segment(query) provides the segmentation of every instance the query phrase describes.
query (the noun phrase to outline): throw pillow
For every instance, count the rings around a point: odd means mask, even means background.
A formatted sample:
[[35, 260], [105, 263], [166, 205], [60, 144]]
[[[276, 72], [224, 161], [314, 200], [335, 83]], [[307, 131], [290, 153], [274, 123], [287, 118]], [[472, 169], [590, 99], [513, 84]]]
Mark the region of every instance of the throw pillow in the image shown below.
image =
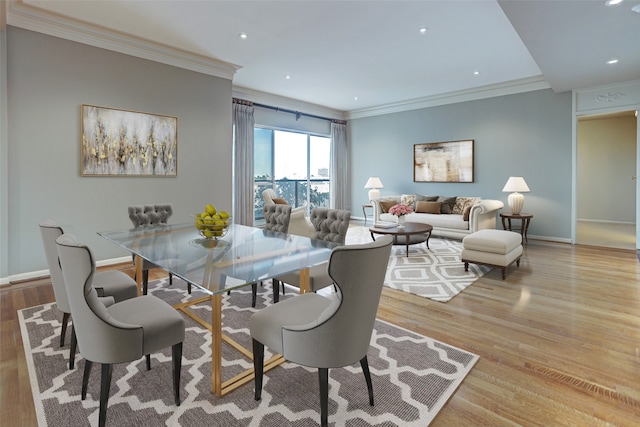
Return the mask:
[[437, 201], [442, 203], [441, 209], [441, 213], [444, 214], [451, 214], [456, 202], [457, 196], [448, 197], [440, 196]]
[[277, 197], [272, 199], [275, 204], [282, 204], [286, 205], [289, 203], [283, 198], [279, 198]]
[[417, 202], [420, 201], [436, 201], [438, 200], [438, 196], [431, 196], [421, 195], [415, 194], [414, 197], [415, 202], [413, 207], [415, 211], [417, 208]]
[[410, 206], [413, 208], [414, 208], [415, 200], [415, 195], [411, 194], [403, 194], [402, 196], [401, 194], [401, 199], [400, 203], [403, 204]]
[[463, 212], [463, 221], [467, 221], [469, 220], [470, 210], [472, 206], [473, 205], [469, 205], [467, 206], [466, 206]]
[[389, 209], [396, 204], [397, 204], [397, 202], [393, 200], [389, 200], [391, 201], [380, 201], [379, 203], [383, 213], [388, 213]]
[[455, 214], [463, 214], [466, 207], [467, 206], [471, 206], [477, 202], [479, 198], [475, 197], [457, 197], [454, 208], [452, 209], [452, 213]]
[[418, 213], [441, 214], [441, 207], [442, 203], [433, 201], [418, 201], [416, 204], [416, 212]]

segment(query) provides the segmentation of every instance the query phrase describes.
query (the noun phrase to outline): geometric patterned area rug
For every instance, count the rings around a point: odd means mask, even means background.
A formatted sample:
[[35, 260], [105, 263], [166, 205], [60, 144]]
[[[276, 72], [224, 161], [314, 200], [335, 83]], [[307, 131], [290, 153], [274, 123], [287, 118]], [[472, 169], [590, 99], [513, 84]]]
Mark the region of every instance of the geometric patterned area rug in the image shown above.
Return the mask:
[[[320, 420], [317, 371], [288, 362], [265, 373], [262, 400], [257, 403], [253, 398], [253, 381], [218, 399], [211, 391], [211, 341], [209, 332], [185, 315], [186, 328], [181, 379], [181, 404], [178, 408], [173, 403], [170, 350], [152, 355], [152, 370], [146, 371], [144, 359], [127, 364], [114, 365], [107, 419], [107, 426], [254, 426], [258, 427], [303, 426], [317, 426]], [[374, 390], [375, 406], [370, 406], [365, 382], [359, 364], [329, 370], [329, 421], [332, 426], [425, 426], [431, 422], [478, 360], [477, 355], [381, 321], [377, 319], [368, 356]], [[60, 321], [62, 317], [54, 303], [19, 310], [20, 325], [39, 426], [71, 425], [75, 426], [98, 425], [100, 371], [94, 365], [85, 402], [80, 400], [81, 381], [84, 364], [81, 354], [76, 355], [75, 370], [68, 370], [69, 329], [65, 347], [59, 348]], [[251, 314], [271, 303], [272, 292], [270, 282], [259, 288], [257, 308], [251, 308], [250, 287], [236, 290], [223, 298], [223, 331], [247, 348], [251, 348], [247, 325]], [[203, 296], [195, 289], [190, 297], [183, 283], [175, 278], [171, 288], [165, 279], [149, 283], [150, 293], [172, 304]], [[252, 366], [252, 362], [228, 346], [223, 344], [223, 380]], [[192, 310], [199, 316], [210, 320], [211, 306], [204, 304]], [[289, 291], [284, 298], [295, 298], [294, 292]]]
[[[409, 245], [409, 256], [406, 255], [406, 245], [393, 246], [385, 280], [385, 286], [421, 296], [440, 302], [447, 302], [489, 271], [490, 267], [470, 263], [468, 271], [464, 271], [464, 265], [460, 259], [462, 248], [462, 242], [458, 240], [430, 237], [428, 249], [425, 243]], [[363, 243], [372, 240], [367, 227], [351, 227], [347, 235], [347, 243]]]

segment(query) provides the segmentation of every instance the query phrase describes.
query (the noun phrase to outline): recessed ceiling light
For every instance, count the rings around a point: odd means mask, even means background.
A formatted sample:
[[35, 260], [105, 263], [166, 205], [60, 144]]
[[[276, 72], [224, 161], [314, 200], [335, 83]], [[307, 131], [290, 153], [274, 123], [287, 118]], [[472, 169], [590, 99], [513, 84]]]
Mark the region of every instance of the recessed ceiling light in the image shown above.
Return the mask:
[[247, 37], [248, 37], [246, 33], [240, 33], [239, 36], [241, 39], [247, 39]]
[[616, 64], [619, 62], [619, 59], [615, 58], [612, 58], [607, 61], [607, 64], [611, 65]]
[[480, 72], [476, 70], [476, 71], [473, 72], [474, 75], [479, 75], [480, 73]]
[[623, 2], [625, 0], [606, 0], [605, 3], [606, 6], [614, 6], [619, 4]]
[[428, 31], [428, 27], [421, 27], [419, 30], [420, 33], [423, 34], [427, 32]]
[[359, 99], [356, 95], [353, 99], [356, 101]]
[[291, 76], [290, 75], [286, 75], [285, 78], [286, 79], [291, 79]]

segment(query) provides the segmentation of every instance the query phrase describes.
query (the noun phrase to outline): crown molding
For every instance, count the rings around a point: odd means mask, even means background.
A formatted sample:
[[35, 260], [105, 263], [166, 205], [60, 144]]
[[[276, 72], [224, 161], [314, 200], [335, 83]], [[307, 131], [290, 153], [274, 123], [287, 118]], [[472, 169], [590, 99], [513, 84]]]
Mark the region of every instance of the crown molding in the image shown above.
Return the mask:
[[133, 56], [193, 71], [213, 76], [232, 80], [235, 73], [241, 66], [205, 56], [195, 54], [166, 45], [118, 32], [102, 27], [58, 15], [24, 3], [23, 0], [8, 0], [6, 4], [6, 24], [68, 40]]
[[342, 120], [346, 120], [346, 114], [345, 112], [298, 100], [251, 89], [234, 85], [232, 89], [233, 97], [244, 99], [254, 102], [292, 110], [324, 117]]
[[491, 85], [419, 98], [364, 109], [352, 110], [347, 113], [347, 119], [355, 119], [401, 112], [444, 105], [508, 95], [546, 89], [551, 87], [542, 75], [534, 77], [522, 79]]

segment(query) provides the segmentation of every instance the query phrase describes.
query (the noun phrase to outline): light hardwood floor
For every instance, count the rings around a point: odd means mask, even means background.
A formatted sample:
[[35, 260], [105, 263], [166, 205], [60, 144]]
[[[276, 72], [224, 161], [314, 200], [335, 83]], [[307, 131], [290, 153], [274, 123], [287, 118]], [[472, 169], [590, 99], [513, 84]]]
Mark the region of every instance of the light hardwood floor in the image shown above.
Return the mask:
[[[509, 268], [504, 282], [498, 270], [491, 271], [449, 302], [441, 303], [389, 289], [384, 290], [379, 311], [379, 318], [478, 354], [479, 361], [434, 421], [432, 426], [638, 426], [640, 422], [640, 266], [633, 251], [529, 241], [519, 268]], [[47, 279], [10, 286], [0, 291], [1, 333], [0, 422], [2, 426], [36, 426], [35, 417], [16, 312], [20, 308], [53, 301], [53, 293]]]

